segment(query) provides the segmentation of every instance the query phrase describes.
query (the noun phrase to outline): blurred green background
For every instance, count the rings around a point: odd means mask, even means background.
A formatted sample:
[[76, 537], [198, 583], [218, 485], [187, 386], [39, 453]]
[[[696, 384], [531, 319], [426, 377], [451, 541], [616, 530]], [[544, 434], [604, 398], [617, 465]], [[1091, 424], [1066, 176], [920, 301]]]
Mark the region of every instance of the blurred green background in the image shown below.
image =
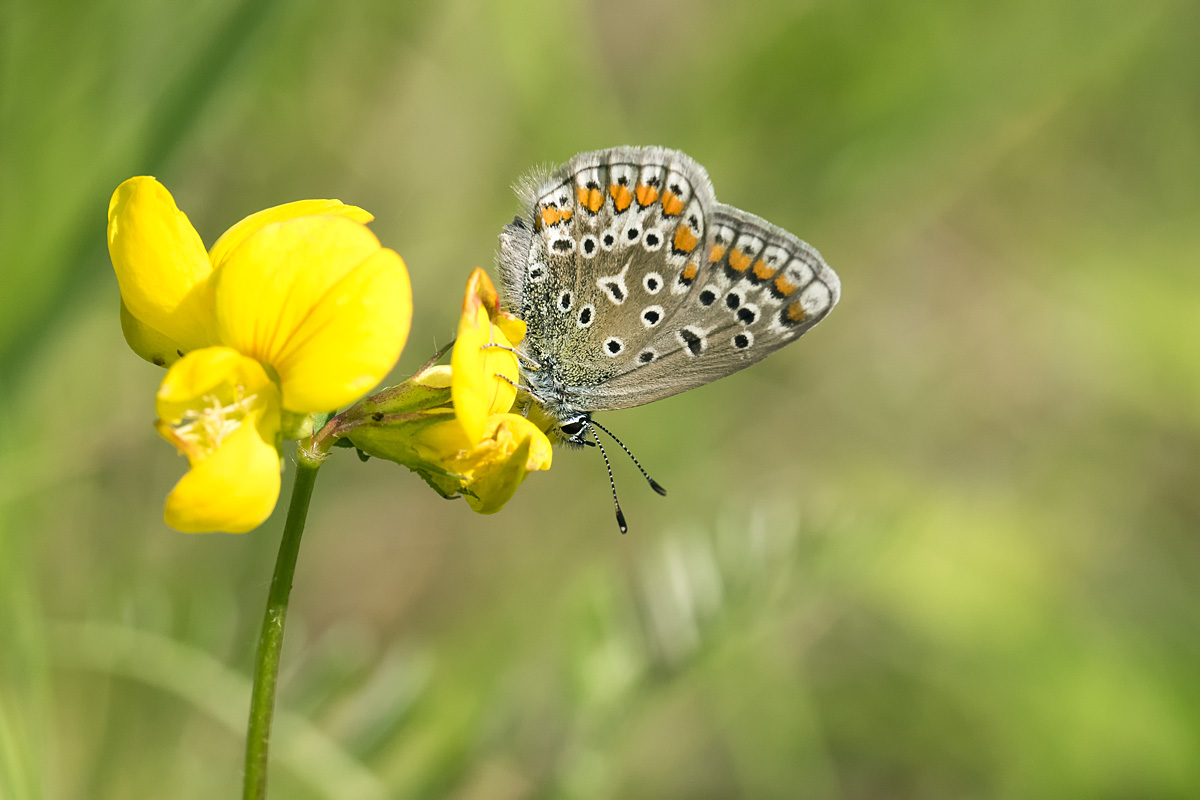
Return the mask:
[[3, 799], [237, 797], [251, 658], [283, 515], [247, 536], [186, 536], [164, 528], [160, 506], [185, 465], [151, 428], [158, 371], [123, 344], [104, 232], [108, 195], [126, 176], [158, 175], [209, 243], [241, 216], [294, 198], [337, 197], [375, 212], [377, 235], [406, 258], [415, 287], [415, 327], [395, 375], [405, 376], [451, 336], [469, 269], [490, 265], [500, 227], [519, 210], [508, 186], [531, 166], [618, 143], [682, 148], [708, 167], [719, 198], [768, 218], [816, 245], [843, 278], [842, 306], [801, 344], [725, 381], [644, 408], [602, 416], [671, 492], [657, 498], [626, 461], [615, 465], [631, 533], [616, 533], [603, 465], [593, 452], [562, 452], [494, 518], [440, 499], [405, 469], [343, 452], [321, 472], [293, 594], [273, 755], [273, 798], [1200, 798], [1200, 342], [1200, 7], [1192, 0], [781, 2], [205, 2], [0, 0], [0, 791]]

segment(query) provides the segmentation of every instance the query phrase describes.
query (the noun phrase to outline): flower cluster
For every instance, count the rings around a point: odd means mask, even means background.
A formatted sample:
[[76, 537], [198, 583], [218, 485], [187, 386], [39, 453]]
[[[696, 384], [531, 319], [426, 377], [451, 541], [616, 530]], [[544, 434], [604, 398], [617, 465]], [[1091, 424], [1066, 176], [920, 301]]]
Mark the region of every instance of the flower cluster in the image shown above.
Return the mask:
[[373, 217], [362, 209], [333, 200], [303, 200], [261, 211], [232, 226], [206, 254], [199, 235], [165, 188], [152, 177], [136, 177], [121, 183], [111, 199], [108, 217], [108, 247], [120, 287], [122, 327], [130, 347], [145, 359], [170, 369], [157, 394], [158, 431], [188, 458], [190, 470], [168, 495], [165, 522], [181, 531], [246, 531], [262, 523], [274, 508], [280, 491], [280, 438], [299, 438], [310, 414], [333, 410], [356, 400], [379, 382], [394, 365], [407, 338], [412, 312], [410, 281], [404, 263], [364, 226]]
[[231, 227], [206, 254], [199, 235], [166, 189], [152, 177], [135, 177], [123, 183], [113, 195], [108, 216], [108, 246], [121, 291], [121, 326], [130, 347], [144, 359], [169, 369], [157, 393], [157, 431], [189, 459], [189, 471], [168, 494], [164, 516], [168, 525], [187, 532], [252, 530], [270, 516], [280, 494], [281, 440], [310, 437], [315, 415], [356, 403], [331, 419], [310, 441], [318, 458], [343, 437], [364, 453], [407, 465], [444, 497], [462, 496], [479, 514], [499, 511], [530, 471], [549, 469], [552, 446], [543, 431], [523, 415], [510, 413], [518, 396], [519, 369], [515, 348], [524, 337], [525, 323], [501, 310], [495, 286], [481, 269], [470, 275], [450, 366], [430, 366], [403, 383], [360, 400], [394, 366], [408, 335], [412, 312], [411, 289], [405, 263], [366, 228], [370, 213], [334, 200], [305, 200], [257, 212]]

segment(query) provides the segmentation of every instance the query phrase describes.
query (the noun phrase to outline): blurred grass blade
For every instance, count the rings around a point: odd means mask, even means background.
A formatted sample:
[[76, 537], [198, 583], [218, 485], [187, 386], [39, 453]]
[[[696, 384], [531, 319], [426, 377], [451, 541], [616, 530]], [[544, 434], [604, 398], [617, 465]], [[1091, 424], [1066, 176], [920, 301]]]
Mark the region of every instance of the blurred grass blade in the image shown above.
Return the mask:
[[[250, 691], [250, 679], [231, 670], [202, 651], [164, 637], [111, 624], [57, 622], [51, 629], [51, 649], [55, 662], [60, 666], [131, 679], [179, 696], [226, 726], [235, 735], [244, 736], [245, 712]], [[383, 783], [362, 764], [304, 718], [281, 709], [276, 712], [273, 751], [281, 764], [322, 795], [339, 800], [382, 800], [389, 795]]]

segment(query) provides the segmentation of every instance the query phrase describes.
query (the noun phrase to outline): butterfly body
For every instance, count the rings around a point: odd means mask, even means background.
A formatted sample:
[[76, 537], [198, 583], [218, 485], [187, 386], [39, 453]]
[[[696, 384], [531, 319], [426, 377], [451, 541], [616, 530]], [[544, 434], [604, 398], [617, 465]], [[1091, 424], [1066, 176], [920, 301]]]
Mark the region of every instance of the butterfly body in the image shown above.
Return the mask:
[[580, 154], [553, 173], [531, 175], [518, 188], [528, 212], [502, 231], [499, 265], [510, 310], [527, 323], [521, 379], [529, 393], [558, 424], [559, 440], [582, 445], [593, 412], [639, 406], [713, 381], [751, 365], [803, 334], [828, 314], [840, 297], [840, 281], [816, 250], [793, 235], [749, 213], [717, 202], [705, 169], [682, 152], [654, 147], [622, 147]]

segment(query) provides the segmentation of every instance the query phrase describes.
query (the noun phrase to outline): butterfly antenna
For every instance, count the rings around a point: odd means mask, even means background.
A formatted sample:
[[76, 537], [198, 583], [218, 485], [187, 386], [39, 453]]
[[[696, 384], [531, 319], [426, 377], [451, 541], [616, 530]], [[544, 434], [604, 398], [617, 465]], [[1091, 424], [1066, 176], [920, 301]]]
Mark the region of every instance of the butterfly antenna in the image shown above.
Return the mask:
[[594, 430], [589, 427], [593, 437], [603, 456], [610, 481], [610, 485], [614, 502], [617, 521], [622, 534], [627, 533], [627, 527], [625, 519], [619, 503], [613, 474], [610, 461], [603, 446]]
[[612, 438], [618, 445], [630, 458], [654, 491], [662, 496], [666, 496], [667, 491], [651, 477], [632, 453], [612, 432], [593, 420], [589, 423], [598, 428]]

